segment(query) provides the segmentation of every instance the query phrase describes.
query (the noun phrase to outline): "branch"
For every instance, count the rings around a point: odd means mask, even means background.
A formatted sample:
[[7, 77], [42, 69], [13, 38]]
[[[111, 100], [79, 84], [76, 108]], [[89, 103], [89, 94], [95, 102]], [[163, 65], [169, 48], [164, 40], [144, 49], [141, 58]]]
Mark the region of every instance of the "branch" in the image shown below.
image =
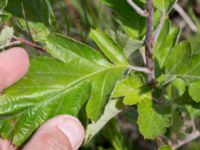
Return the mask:
[[148, 74], [151, 72], [148, 68], [143, 67], [133, 66], [130, 65], [129, 68], [131, 70], [141, 72]]
[[146, 17], [148, 17], [149, 14], [145, 11], [143, 10], [138, 6], [131, 0], [127, 0], [127, 1], [132, 8], [141, 16]]
[[[11, 45], [6, 45], [6, 47], [8, 47], [12, 46], [12, 43], [14, 47], [16, 45], [23, 44], [29, 46], [38, 50], [41, 51], [45, 52], [46, 50], [39, 46], [37, 44], [24, 39], [16, 36], [13, 36], [12, 39], [13, 40], [15, 41], [11, 42]], [[0, 26], [0, 33], [2, 31], [3, 27]]]
[[160, 33], [165, 20], [166, 15], [165, 11], [162, 11], [162, 15], [161, 16], [160, 21], [155, 31], [154, 32], [154, 39], [156, 42], [158, 38]]
[[10, 47], [16, 46], [21, 44], [21, 42], [19, 41], [14, 41], [7, 44], [3, 45], [0, 45], [0, 50]]
[[198, 131], [196, 131], [194, 132], [189, 135], [187, 135], [189, 136], [184, 139], [180, 141], [178, 141], [178, 143], [172, 146], [173, 150], [175, 150], [190, 142], [200, 137], [200, 132]]
[[13, 37], [12, 39], [16, 41], [21, 42], [21, 44], [23, 44], [34, 48], [40, 51], [44, 51], [43, 52], [46, 50], [36, 44], [27, 40], [25, 40], [25, 39], [14, 36]]
[[189, 26], [193, 32], [197, 32], [198, 30], [197, 26], [195, 24], [192, 20], [183, 9], [184, 8], [180, 7], [181, 6], [176, 3], [174, 6], [174, 8], [180, 15], [185, 21]]
[[154, 42], [153, 29], [154, 11], [153, 4], [153, 0], [146, 0], [146, 9], [149, 15], [147, 18], [146, 27], [146, 31], [147, 29], [146, 34], [145, 45], [146, 59], [147, 67], [150, 71], [150, 73], [148, 75], [148, 82], [153, 84], [154, 82], [154, 69], [153, 52], [153, 46]]

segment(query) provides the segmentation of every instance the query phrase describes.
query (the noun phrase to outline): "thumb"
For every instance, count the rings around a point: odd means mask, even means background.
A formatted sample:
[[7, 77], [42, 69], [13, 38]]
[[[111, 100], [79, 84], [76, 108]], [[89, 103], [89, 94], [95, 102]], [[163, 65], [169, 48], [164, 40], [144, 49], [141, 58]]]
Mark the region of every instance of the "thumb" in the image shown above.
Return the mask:
[[65, 115], [61, 115], [49, 120], [41, 126], [35, 134], [30, 141], [23, 149], [24, 150], [72, 150], [76, 150], [79, 148], [83, 141], [84, 137], [84, 130], [79, 120], [71, 116]]

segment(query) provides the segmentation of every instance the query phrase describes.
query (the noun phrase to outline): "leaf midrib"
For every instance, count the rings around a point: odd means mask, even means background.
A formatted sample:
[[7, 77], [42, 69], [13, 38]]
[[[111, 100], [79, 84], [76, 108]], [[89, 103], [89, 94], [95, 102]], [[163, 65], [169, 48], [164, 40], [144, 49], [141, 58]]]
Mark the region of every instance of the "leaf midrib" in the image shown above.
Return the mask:
[[[57, 96], [58, 96], [64, 92], [68, 89], [81, 82], [82, 81], [83, 81], [92, 77], [102, 72], [110, 70], [120, 68], [118, 69], [122, 68], [121, 69], [125, 68], [124, 69], [128, 68], [128, 66], [120, 65], [115, 65], [115, 66], [103, 69], [98, 71], [85, 76], [79, 79], [72, 82], [66, 86], [62, 89], [59, 90], [61, 91], [57, 91], [53, 94], [57, 94]], [[33, 106], [30, 106], [26, 109], [25, 109], [22, 111], [16, 114], [16, 115], [18, 114], [22, 114], [29, 110], [30, 109], [36, 106], [36, 105], [38, 106], [42, 104], [46, 98], [43, 98], [45, 99], [41, 101], [32, 105]], [[53, 95], [51, 94], [48, 96], [50, 97]], [[48, 99], [51, 100], [53, 99]]]
[[120, 69], [124, 68], [124, 69], [128, 68], [128, 66], [120, 65], [116, 65], [118, 66], [111, 67], [104, 69], [98, 71], [85, 76], [77, 80], [76, 80], [69, 84], [65, 87], [64, 88], [63, 90], [65, 90], [70, 87], [82, 81], [87, 79], [100, 73], [103, 72], [110, 70], [111, 70], [119, 68], [119, 69], [122, 68]]

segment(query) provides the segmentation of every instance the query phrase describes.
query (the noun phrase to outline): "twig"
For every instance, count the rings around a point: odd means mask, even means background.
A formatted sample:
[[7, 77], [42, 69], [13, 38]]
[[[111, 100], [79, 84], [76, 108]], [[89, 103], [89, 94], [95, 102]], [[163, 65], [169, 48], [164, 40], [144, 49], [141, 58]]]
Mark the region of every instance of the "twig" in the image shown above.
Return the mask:
[[3, 49], [10, 47], [11, 47], [21, 44], [21, 42], [19, 41], [14, 41], [12, 42], [11, 42], [5, 45], [0, 46], [0, 50]]
[[148, 17], [149, 14], [145, 11], [143, 10], [138, 6], [131, 0], [127, 0], [127, 1], [132, 8], [141, 16], [146, 17]]
[[194, 118], [191, 119], [192, 126], [192, 130], [194, 133], [197, 129], [196, 125], [195, 120]]
[[148, 68], [135, 66], [129, 66], [129, 69], [136, 71], [145, 73], [149, 74], [151, 72]]
[[177, 142], [179, 143], [172, 145], [173, 150], [175, 150], [190, 142], [200, 137], [200, 132], [198, 131], [194, 131], [196, 132], [193, 132], [184, 139], [180, 141]]
[[154, 39], [156, 42], [160, 33], [165, 20], [166, 15], [165, 11], [162, 11], [162, 15], [161, 16], [160, 21], [155, 31], [154, 32]]
[[193, 32], [197, 32], [198, 30], [197, 26], [195, 24], [192, 20], [183, 9], [181, 6], [176, 3], [175, 5], [174, 3], [174, 8], [180, 15], [185, 21], [189, 26]]
[[[22, 44], [29, 46], [38, 50], [41, 51], [45, 52], [46, 50], [34, 43], [19, 37], [15, 36], [13, 36], [12, 39], [13, 40], [15, 41], [11, 42], [15, 45]], [[0, 31], [4, 28], [0, 26]]]
[[25, 39], [14, 36], [13, 36], [12, 40], [13, 38], [13, 40], [21, 42], [21, 43], [34, 48], [40, 51], [44, 51], [46, 50], [36, 44], [32, 42], [25, 40]]
[[148, 82], [154, 84], [154, 69], [153, 52], [153, 46], [154, 42], [153, 31], [153, 27], [154, 13], [153, 0], [146, 0], [146, 9], [149, 15], [147, 18], [146, 27], [146, 31], [147, 29], [146, 34], [145, 45], [146, 59], [147, 67], [150, 71], [150, 73], [148, 75]]

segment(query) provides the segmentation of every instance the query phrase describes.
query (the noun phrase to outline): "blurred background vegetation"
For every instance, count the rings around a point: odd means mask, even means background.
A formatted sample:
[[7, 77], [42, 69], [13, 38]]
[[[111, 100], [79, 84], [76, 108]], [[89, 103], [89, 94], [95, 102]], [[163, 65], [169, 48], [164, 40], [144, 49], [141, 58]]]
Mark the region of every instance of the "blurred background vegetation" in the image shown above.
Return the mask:
[[[117, 14], [110, 9], [106, 6], [101, 3], [100, 0], [51, 0], [55, 17], [55, 19], [53, 22], [55, 28], [53, 30], [60, 33], [66, 35], [95, 47], [94, 42], [93, 44], [89, 38], [89, 32], [91, 28], [100, 28], [109, 33], [115, 37], [122, 38], [118, 40], [122, 42], [126, 38], [123, 34], [124, 32], [120, 24], [121, 23]], [[119, 114], [116, 118], [112, 119], [96, 137], [92, 141], [81, 148], [83, 150], [126, 150], [130, 150], [134, 149], [139, 150], [152, 150], [156, 149], [156, 145], [159, 140], [155, 141], [151, 141], [145, 140], [143, 138], [139, 133], [136, 124], [137, 114], [134, 107], [128, 107], [130, 108], [125, 108], [123, 112]], [[181, 7], [190, 19], [189, 21], [175, 8], [171, 11], [170, 15], [170, 19], [173, 25], [180, 27], [182, 31], [180, 40], [188, 39], [191, 42], [194, 52], [198, 52], [200, 48], [200, 0], [179, 0], [178, 2]], [[22, 26], [26, 26], [22, 21], [13, 19], [9, 21], [10, 17], [7, 13], [3, 18], [1, 24], [3, 26], [5, 22], [14, 26], [16, 32], [18, 31], [21, 35], [19, 36], [24, 36], [28, 39], [34, 41], [34, 37], [30, 36], [30, 33], [22, 31]], [[182, 150], [200, 150], [200, 139], [198, 139], [179, 149]], [[181, 120], [174, 118], [177, 123], [182, 124]], [[176, 128], [176, 125], [173, 127]], [[38, 42], [37, 40], [34, 42]], [[129, 47], [132, 45], [128, 45]]]

